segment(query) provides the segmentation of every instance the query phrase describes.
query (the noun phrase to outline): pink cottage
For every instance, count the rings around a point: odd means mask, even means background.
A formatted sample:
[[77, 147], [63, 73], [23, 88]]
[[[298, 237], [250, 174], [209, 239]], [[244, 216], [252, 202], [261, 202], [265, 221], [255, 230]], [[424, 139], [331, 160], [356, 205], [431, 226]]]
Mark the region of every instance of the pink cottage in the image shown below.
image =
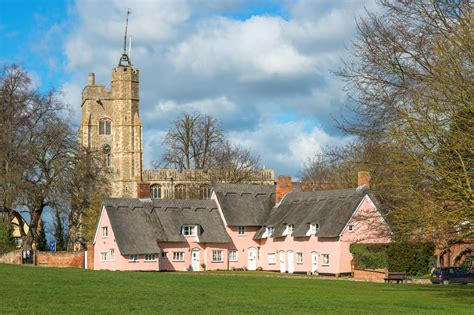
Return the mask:
[[[211, 200], [177, 200], [108, 198], [104, 202], [94, 239], [94, 268], [113, 270], [171, 271], [225, 270], [236, 268], [255, 269], [293, 273], [346, 274], [351, 272], [351, 255], [349, 249], [350, 243], [379, 243], [390, 242], [390, 230], [366, 185], [353, 189], [344, 189], [309, 192], [291, 191], [291, 181], [283, 195], [279, 179], [277, 187], [266, 185], [227, 184], [214, 185]], [[275, 204], [275, 195], [284, 197]]]

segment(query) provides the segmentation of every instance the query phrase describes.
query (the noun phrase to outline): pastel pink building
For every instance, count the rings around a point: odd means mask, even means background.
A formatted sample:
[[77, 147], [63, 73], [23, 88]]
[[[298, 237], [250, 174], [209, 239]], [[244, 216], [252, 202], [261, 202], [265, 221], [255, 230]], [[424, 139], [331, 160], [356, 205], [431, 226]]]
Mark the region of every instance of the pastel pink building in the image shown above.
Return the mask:
[[309, 192], [290, 191], [287, 186], [282, 200], [275, 204], [275, 197], [279, 188], [277, 182], [277, 187], [269, 185], [218, 184], [213, 187], [211, 200], [183, 200], [111, 198], [104, 201], [94, 240], [94, 268], [113, 270], [176, 271], [225, 270], [239, 268], [254, 270], [260, 268], [264, 270], [294, 273], [346, 274], [351, 272], [351, 254], [349, 250], [350, 243], [377, 243], [390, 242], [390, 230], [383, 217], [378, 210], [375, 200], [365, 185], [357, 188]]

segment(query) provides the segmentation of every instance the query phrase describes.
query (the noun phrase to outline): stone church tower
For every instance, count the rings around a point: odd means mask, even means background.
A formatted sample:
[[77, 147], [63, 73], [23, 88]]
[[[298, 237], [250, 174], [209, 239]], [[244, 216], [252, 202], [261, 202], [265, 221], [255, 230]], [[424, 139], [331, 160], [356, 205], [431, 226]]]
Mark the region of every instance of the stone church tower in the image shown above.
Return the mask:
[[78, 133], [79, 142], [82, 146], [91, 150], [99, 150], [103, 155], [110, 172], [111, 192], [111, 197], [137, 197], [137, 188], [142, 179], [143, 156], [142, 147], [142, 127], [139, 115], [139, 70], [133, 67], [125, 49], [117, 66], [112, 71], [112, 79], [109, 92], [104, 84], [96, 84], [94, 72], [89, 74], [89, 81], [82, 93], [82, 121]]

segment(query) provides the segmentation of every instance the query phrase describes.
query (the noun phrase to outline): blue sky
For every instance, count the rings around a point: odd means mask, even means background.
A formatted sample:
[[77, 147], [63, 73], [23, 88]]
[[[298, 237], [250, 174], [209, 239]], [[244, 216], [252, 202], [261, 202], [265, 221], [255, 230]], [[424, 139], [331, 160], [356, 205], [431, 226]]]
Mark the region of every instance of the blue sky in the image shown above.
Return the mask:
[[248, 1], [222, 1], [218, 0], [196, 1], [123, 1], [115, 0], [93, 1], [42, 1], [0, 0], [0, 64], [19, 63], [29, 72], [35, 85], [41, 90], [55, 89], [62, 92], [63, 101], [70, 105], [73, 114], [72, 122], [77, 127], [80, 117], [80, 93], [87, 80], [88, 72], [96, 72], [96, 82], [110, 85], [111, 70], [117, 63], [121, 52], [125, 12], [129, 6], [131, 10], [129, 33], [132, 37], [132, 62], [141, 70], [141, 115], [143, 123], [145, 163], [149, 166], [153, 160], [158, 160], [164, 151], [160, 141], [166, 130], [181, 113], [195, 111], [215, 116], [229, 138], [260, 156], [261, 164], [274, 169], [277, 175], [284, 174], [298, 177], [304, 164], [327, 145], [340, 145], [348, 141], [335, 127], [334, 118], [342, 116], [347, 101], [341, 80], [332, 73], [341, 66], [341, 60], [347, 57], [347, 49], [355, 34], [355, 16], [363, 13], [364, 7], [374, 8], [373, 1], [320, 1], [316, 0]]

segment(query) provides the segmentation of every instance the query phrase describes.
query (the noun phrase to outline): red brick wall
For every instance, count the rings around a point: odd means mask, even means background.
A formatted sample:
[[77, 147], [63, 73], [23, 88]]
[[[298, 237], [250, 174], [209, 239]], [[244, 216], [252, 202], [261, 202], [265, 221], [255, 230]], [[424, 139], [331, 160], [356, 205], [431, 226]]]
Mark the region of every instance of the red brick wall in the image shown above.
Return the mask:
[[353, 272], [353, 277], [356, 279], [364, 280], [368, 281], [377, 282], [384, 282], [384, 278], [386, 277], [387, 271], [388, 270], [382, 269], [370, 269], [362, 270], [354, 269]]
[[88, 257], [87, 261], [88, 269], [93, 270], [94, 268], [94, 248], [93, 244], [87, 244], [86, 249], [87, 247]]
[[36, 251], [36, 266], [57, 267], [65, 267], [80, 268], [84, 268], [84, 251], [71, 252], [73, 251], [57, 252], [48, 252]]
[[137, 188], [137, 194], [138, 198], [150, 198], [150, 185], [151, 184], [142, 182], [143, 183], [138, 183]]
[[292, 191], [292, 180], [290, 176], [278, 176], [277, 180], [276, 193], [276, 203], [280, 202], [286, 193], [288, 193]]
[[0, 255], [0, 263], [9, 264], [21, 264], [21, 252], [20, 250], [17, 250], [10, 252]]

